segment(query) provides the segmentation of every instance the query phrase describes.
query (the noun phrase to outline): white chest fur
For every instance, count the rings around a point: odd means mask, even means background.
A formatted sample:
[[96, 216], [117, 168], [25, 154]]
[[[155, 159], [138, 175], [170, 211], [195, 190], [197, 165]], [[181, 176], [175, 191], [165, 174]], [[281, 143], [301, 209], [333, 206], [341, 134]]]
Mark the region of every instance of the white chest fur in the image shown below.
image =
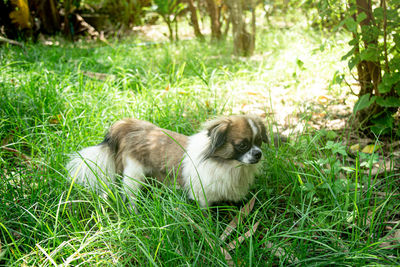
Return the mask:
[[216, 160], [212, 158], [204, 159], [204, 151], [209, 146], [210, 140], [205, 131], [204, 131], [190, 137], [187, 149], [187, 154], [184, 159], [183, 164], [183, 169], [182, 174], [185, 187], [188, 191], [189, 197], [198, 201], [201, 206], [206, 206], [206, 203], [211, 204], [217, 201], [229, 200], [234, 201], [238, 201], [244, 197], [248, 192], [258, 168], [258, 164], [244, 164], [234, 160]]

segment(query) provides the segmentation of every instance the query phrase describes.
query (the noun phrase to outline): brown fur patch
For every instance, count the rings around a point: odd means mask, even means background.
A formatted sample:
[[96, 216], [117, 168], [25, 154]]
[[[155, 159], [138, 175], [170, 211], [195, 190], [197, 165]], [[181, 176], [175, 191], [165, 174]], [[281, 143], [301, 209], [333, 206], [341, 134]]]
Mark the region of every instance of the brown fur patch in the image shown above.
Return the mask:
[[[153, 170], [151, 173], [146, 173], [146, 175], [154, 177], [163, 181], [169, 175], [174, 176], [176, 172], [180, 169], [180, 165], [184, 155], [184, 149], [187, 145], [187, 136], [164, 129], [158, 127], [151, 123], [135, 119], [125, 119], [114, 124], [107, 135], [106, 140], [109, 145], [111, 145], [114, 152], [117, 172], [121, 174], [124, 168], [125, 157], [130, 156], [145, 166], [146, 169]], [[180, 177], [180, 170], [178, 174]]]
[[[223, 136], [224, 142], [216, 147], [210, 149], [210, 157], [217, 157], [225, 159], [229, 159], [234, 156], [235, 152], [233, 144], [238, 144], [246, 139], [251, 143], [253, 142], [253, 133], [250, 125], [249, 124], [248, 119], [252, 119], [255, 124], [259, 130], [257, 135], [264, 140], [265, 138], [267, 141], [265, 127], [260, 119], [257, 117], [241, 115], [234, 116], [224, 117], [211, 121], [205, 124], [205, 126], [209, 133], [211, 140], [215, 139], [219, 139], [219, 137]], [[218, 128], [218, 131], [214, 130]]]
[[[148, 170], [152, 170], [145, 174], [154, 177], [163, 182], [167, 176], [173, 180], [176, 176], [181, 184], [181, 163], [184, 156], [188, 141], [188, 137], [184, 135], [158, 127], [152, 123], [130, 118], [116, 122], [110, 129], [104, 141], [110, 148], [113, 153], [115, 161], [117, 174], [123, 174], [125, 157], [132, 157], [143, 165]], [[223, 117], [207, 122], [205, 125], [211, 144], [206, 153], [205, 158], [212, 157], [231, 160], [236, 152], [233, 146], [247, 139], [250, 143], [254, 142], [253, 137], [253, 131], [247, 119], [251, 119], [259, 130], [257, 134], [258, 139], [267, 140], [265, 127], [260, 118], [254, 116], [236, 115], [233, 116]]]

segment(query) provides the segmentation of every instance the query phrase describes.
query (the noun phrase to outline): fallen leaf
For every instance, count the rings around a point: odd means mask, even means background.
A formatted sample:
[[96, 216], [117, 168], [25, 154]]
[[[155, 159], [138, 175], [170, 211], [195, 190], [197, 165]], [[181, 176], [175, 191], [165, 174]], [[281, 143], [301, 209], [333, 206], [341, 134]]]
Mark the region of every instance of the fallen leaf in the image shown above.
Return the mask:
[[323, 95], [321, 97], [320, 95], [317, 99], [317, 101], [318, 103], [323, 105], [328, 103], [328, 99], [329, 101], [328, 97], [327, 97]]
[[[399, 224], [400, 222], [400, 221], [388, 221], [384, 223], [388, 224]], [[399, 195], [398, 193], [397, 195]]]
[[400, 243], [400, 229], [397, 229], [394, 234], [394, 240], [399, 243]]
[[359, 151], [360, 149], [360, 144], [356, 144], [351, 146], [350, 147], [350, 151], [354, 153]]
[[369, 145], [368, 145], [363, 148], [361, 152], [369, 154], [371, 154], [380, 148], [380, 146], [378, 145], [376, 146], [373, 144]]
[[314, 119], [319, 119], [317, 118], [321, 119], [326, 117], [326, 113], [315, 113], [312, 115]]
[[100, 80], [114, 79], [115, 77], [115, 75], [104, 73], [93, 72], [87, 71], [83, 71], [82, 73], [87, 76], [91, 78], [97, 79]]
[[[258, 222], [256, 222], [250, 230], [243, 235], [245, 236], [240, 236], [237, 241], [239, 242], [239, 244], [243, 242], [245, 239], [250, 237], [254, 234], [257, 229], [260, 222], [259, 220]], [[237, 243], [235, 239], [234, 241], [230, 242], [228, 245], [229, 250], [232, 250], [236, 248], [237, 247]]]
[[13, 138], [16, 130], [18, 130], [18, 128], [17, 128], [14, 130], [9, 131], [8, 135], [5, 136], [7, 137], [3, 138], [3, 140], [1, 142], [1, 146], [5, 146], [10, 143], [10, 142]]
[[22, 159], [22, 160], [29, 165], [32, 165], [31, 158], [23, 153], [15, 149], [3, 146], [1, 147], [0, 148], [1, 148], [7, 151], [11, 152], [16, 156]]
[[[221, 252], [223, 253], [226, 261], [227, 261], [229, 267], [230, 266], [235, 266], [234, 261], [233, 263], [232, 257], [229, 253], [228, 251], [221, 247], [220, 248]], [[184, 213], [183, 214], [193, 225], [195, 227], [201, 232], [203, 232], [203, 229], [198, 225], [188, 216]], [[210, 241], [205, 234], [204, 236], [206, 241], [210, 247], [211, 248], [213, 249], [214, 247], [211, 239]]]
[[261, 94], [257, 92], [248, 91], [246, 92], [248, 95], [259, 96], [261, 95], [262, 96]]
[[[238, 215], [233, 218], [232, 220], [225, 229], [223, 233], [221, 234], [220, 239], [223, 241], [228, 237], [237, 226], [239, 219], [241, 220], [247, 216], [250, 213], [254, 206], [255, 200], [255, 196], [243, 207], [242, 207]], [[239, 215], [240, 217], [237, 216]]]
[[380, 242], [378, 246], [382, 249], [393, 249], [393, 247], [390, 242]]
[[227, 262], [228, 266], [235, 266], [234, 262], [233, 261], [232, 257], [227, 250], [221, 247], [220, 248], [220, 249], [222, 253], [223, 254], [224, 254], [225, 259]]
[[52, 124], [59, 124], [62, 118], [62, 116], [63, 115], [59, 114], [55, 116], [54, 116], [49, 119], [49, 123]]
[[[274, 252], [273, 250], [273, 254], [278, 257], [281, 258], [286, 256], [286, 254], [285, 250], [280, 247], [276, 247], [275, 250]], [[292, 255], [291, 254], [288, 260], [289, 263], [297, 263], [299, 261], [298, 258]], [[269, 242], [267, 242], [266, 245], [266, 247], [270, 249], [274, 248], [274, 247], [273, 243]]]

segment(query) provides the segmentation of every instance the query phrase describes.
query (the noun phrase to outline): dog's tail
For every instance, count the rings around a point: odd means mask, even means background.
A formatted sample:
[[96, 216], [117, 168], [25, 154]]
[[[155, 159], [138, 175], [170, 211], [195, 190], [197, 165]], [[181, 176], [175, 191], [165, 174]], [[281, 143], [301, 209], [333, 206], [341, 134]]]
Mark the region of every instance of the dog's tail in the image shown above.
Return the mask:
[[114, 182], [116, 169], [115, 165], [114, 156], [108, 145], [104, 143], [98, 145], [85, 148], [71, 156], [70, 160], [66, 167], [68, 171], [69, 177], [72, 181], [89, 187], [99, 193], [104, 191], [104, 187], [109, 185]]

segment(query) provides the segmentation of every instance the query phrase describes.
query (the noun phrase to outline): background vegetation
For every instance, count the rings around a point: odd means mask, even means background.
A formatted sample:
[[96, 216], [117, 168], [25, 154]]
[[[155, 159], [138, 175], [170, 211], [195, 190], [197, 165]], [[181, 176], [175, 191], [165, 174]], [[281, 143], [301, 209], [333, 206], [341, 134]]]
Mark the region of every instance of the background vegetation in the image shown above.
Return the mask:
[[[327, 265], [399, 265], [399, 165], [399, 68], [399, 3], [395, 1], [284, 1], [252, 2], [248, 5], [225, 5], [224, 1], [30, 1], [0, 1], [1, 18], [0, 83], [0, 265], [170, 265], [293, 265], [304, 264]], [[266, 120], [273, 145], [263, 147], [264, 157], [257, 181], [247, 198], [236, 206], [222, 203], [203, 212], [178, 189], [161, 186], [149, 186], [143, 190], [138, 214], [133, 214], [127, 209], [118, 192], [118, 184], [112, 188], [108, 199], [103, 199], [86, 189], [70, 183], [66, 178], [65, 164], [69, 153], [100, 142], [108, 126], [125, 116], [148, 120], [160, 126], [189, 135], [197, 131], [202, 122], [216, 115], [255, 112]], [[240, 207], [250, 203], [254, 200], [254, 207], [240, 213]], [[288, 137], [287, 142], [277, 143], [278, 135]], [[39, 4], [55, 7], [43, 11]], [[94, 23], [96, 15], [102, 23]]]

